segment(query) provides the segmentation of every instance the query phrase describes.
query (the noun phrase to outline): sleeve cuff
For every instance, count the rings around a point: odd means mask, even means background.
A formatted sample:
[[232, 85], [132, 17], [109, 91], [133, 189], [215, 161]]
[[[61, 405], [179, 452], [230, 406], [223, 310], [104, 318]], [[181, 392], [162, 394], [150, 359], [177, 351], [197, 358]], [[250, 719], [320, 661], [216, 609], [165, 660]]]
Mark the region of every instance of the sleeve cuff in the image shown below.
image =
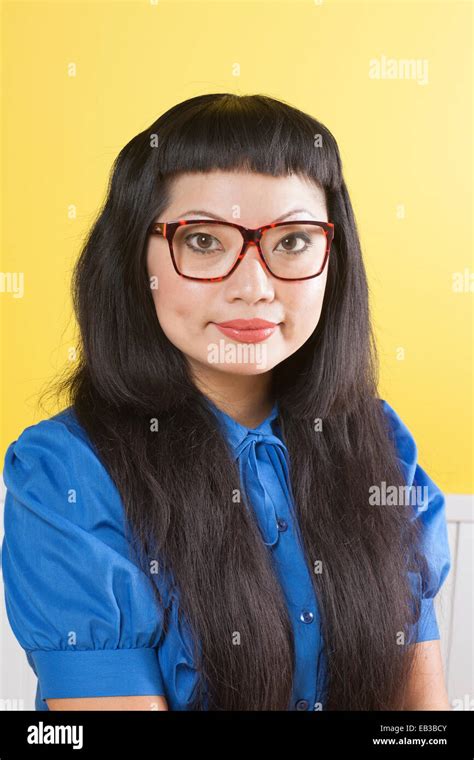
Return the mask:
[[28, 654], [34, 664], [34, 668], [38, 677], [42, 700], [53, 698], [98, 697], [107, 696], [166, 696], [163, 680], [155, 648], [133, 648], [109, 650], [30, 650]]
[[421, 608], [417, 634], [412, 644], [430, 640], [440, 639], [440, 634], [434, 603], [434, 598], [431, 597], [421, 598]]

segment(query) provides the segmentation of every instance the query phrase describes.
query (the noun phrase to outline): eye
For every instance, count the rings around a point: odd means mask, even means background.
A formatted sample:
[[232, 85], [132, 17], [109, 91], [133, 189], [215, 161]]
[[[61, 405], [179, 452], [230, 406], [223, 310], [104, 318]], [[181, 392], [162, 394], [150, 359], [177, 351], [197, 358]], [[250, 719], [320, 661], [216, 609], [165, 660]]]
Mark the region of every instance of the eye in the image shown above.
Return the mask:
[[[287, 235], [280, 241], [279, 245], [284, 245], [283, 252], [288, 253], [301, 253], [306, 251], [311, 244], [311, 239], [307, 234], [299, 232], [300, 233], [294, 233]], [[298, 241], [302, 244], [297, 248], [293, 247], [295, 241], [298, 242]], [[277, 247], [275, 250], [277, 251], [282, 250]]]
[[[193, 251], [201, 253], [211, 252], [219, 250], [222, 250], [221, 244], [219, 240], [210, 234], [200, 232], [198, 233], [193, 233], [186, 236], [185, 241], [186, 246]], [[212, 241], [215, 241], [218, 247], [210, 248]], [[193, 242], [194, 239], [197, 242]]]

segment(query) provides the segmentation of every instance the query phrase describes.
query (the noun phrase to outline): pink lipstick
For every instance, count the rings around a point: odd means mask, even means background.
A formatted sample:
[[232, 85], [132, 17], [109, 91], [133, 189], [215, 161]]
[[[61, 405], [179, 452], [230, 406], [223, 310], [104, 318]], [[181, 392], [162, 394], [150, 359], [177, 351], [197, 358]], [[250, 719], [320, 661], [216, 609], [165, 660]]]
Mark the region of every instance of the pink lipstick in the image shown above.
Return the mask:
[[219, 330], [227, 336], [241, 342], [248, 343], [254, 343], [263, 341], [272, 335], [278, 326], [278, 323], [270, 322], [269, 321], [255, 318], [256, 319], [239, 319], [218, 323], [214, 323]]

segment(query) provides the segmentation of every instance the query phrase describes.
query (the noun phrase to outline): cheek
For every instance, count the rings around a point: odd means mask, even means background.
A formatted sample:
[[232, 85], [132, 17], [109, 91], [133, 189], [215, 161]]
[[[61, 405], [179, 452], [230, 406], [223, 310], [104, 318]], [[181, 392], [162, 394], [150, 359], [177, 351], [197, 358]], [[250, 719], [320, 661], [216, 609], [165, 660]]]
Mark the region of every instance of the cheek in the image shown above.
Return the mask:
[[152, 294], [158, 319], [165, 334], [171, 342], [181, 349], [189, 348], [189, 344], [196, 341], [197, 336], [202, 335], [203, 328], [206, 322], [206, 305], [207, 300], [203, 291], [203, 285], [186, 280], [178, 276], [172, 267], [166, 262], [157, 262], [156, 258], [149, 258], [148, 271], [151, 278]]
[[158, 318], [165, 334], [174, 321], [183, 319], [190, 308], [182, 294], [182, 279], [174, 271], [168, 257], [161, 256], [162, 251], [150, 249], [148, 253], [147, 266], [151, 290]]
[[319, 321], [323, 304], [327, 276], [323, 276], [299, 283], [295, 286], [285, 286], [285, 292], [281, 294], [281, 299], [284, 304], [286, 317], [285, 322], [285, 336], [288, 340], [295, 341], [301, 344], [313, 333]]
[[204, 305], [203, 297], [199, 290], [181, 282], [176, 278], [178, 282], [177, 286], [173, 281], [173, 287], [168, 288], [163, 279], [161, 285], [154, 297], [157, 316], [163, 330], [175, 342], [180, 335], [182, 339], [201, 334], [205, 321]]

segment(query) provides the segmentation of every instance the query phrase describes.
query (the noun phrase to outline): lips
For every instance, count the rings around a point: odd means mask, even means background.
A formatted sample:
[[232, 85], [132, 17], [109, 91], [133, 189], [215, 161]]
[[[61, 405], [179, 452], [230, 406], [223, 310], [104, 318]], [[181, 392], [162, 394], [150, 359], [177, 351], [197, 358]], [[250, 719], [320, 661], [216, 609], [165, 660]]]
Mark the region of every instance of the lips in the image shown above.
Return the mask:
[[219, 326], [224, 327], [228, 327], [233, 328], [239, 330], [246, 330], [276, 327], [278, 323], [268, 321], [256, 318], [250, 319], [238, 319], [219, 323], [215, 323]]
[[214, 323], [219, 330], [224, 334], [238, 341], [246, 343], [254, 343], [263, 341], [272, 335], [278, 327], [278, 323], [272, 322], [265, 320], [255, 318], [253, 319], [239, 319], [218, 323]]

